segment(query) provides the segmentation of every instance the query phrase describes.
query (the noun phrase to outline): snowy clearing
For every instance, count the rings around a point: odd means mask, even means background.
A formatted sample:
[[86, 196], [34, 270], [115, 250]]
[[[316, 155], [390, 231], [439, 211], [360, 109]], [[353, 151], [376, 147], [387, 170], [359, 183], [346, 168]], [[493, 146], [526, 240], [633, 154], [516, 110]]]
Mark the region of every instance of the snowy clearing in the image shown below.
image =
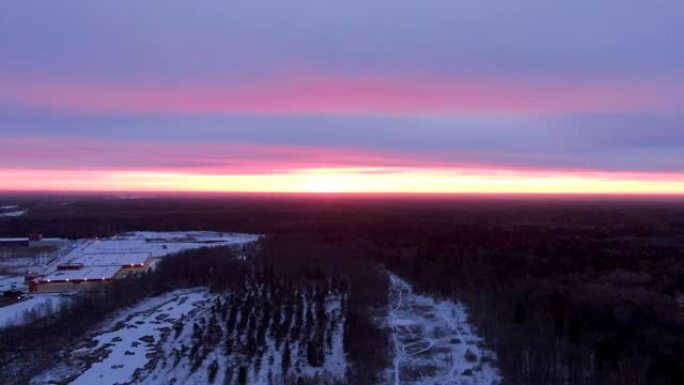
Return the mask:
[[15, 287], [20, 290], [26, 288], [25, 281], [23, 276], [15, 275], [0, 275], [0, 292], [5, 292], [3, 291], [9, 290]]
[[0, 206], [0, 217], [17, 217], [22, 216], [28, 213], [28, 210], [21, 209], [18, 205], [3, 205], [5, 206]]
[[14, 211], [8, 211], [0, 213], [0, 217], [19, 217], [24, 215], [28, 213], [28, 211], [26, 210], [16, 210]]
[[[69, 303], [70, 297], [61, 296], [56, 294], [37, 294], [33, 295], [25, 295], [20, 301], [4, 306], [0, 306], [0, 329], [11, 326], [16, 326], [31, 322], [50, 315]], [[7, 290], [15, 289], [24, 292], [28, 290], [24, 277], [16, 275], [0, 275], [0, 296]]]
[[[67, 305], [71, 301], [69, 297], [52, 294], [37, 294], [23, 297], [21, 301], [5, 306], [0, 306], [0, 328], [18, 325], [45, 317], [60, 309], [63, 305]], [[5, 290], [15, 289], [26, 292], [27, 288], [23, 276], [0, 276], [0, 296]]]
[[57, 367], [34, 378], [32, 384], [62, 383], [66, 381], [73, 385], [93, 385], [122, 384], [128, 382], [138, 370], [143, 370], [152, 359], [163, 337], [167, 335], [174, 323], [201, 307], [203, 303], [212, 298], [203, 288], [194, 290], [179, 290], [146, 300], [135, 306], [122, 311], [111, 321], [90, 336], [80, 347], [65, 354], [66, 361]]
[[[31, 384], [111, 385], [118, 384], [222, 384], [229, 385], [248, 384], [255, 385], [278, 384], [287, 376], [310, 378], [320, 380], [328, 379], [343, 380], [348, 367], [343, 347], [343, 302], [346, 294], [330, 291], [284, 290], [280, 288], [268, 288], [262, 285], [250, 285], [237, 291], [220, 294], [213, 294], [202, 288], [175, 291], [143, 301], [136, 305], [121, 311], [102, 326], [89, 333], [89, 337], [62, 353], [58, 365], [32, 379]], [[317, 348], [312, 350], [312, 341]]]
[[67, 296], [63, 296], [56, 294], [38, 294], [34, 295], [27, 295], [19, 302], [6, 306], [0, 307], [0, 328], [20, 325], [25, 323], [29, 323], [53, 314], [64, 306], [68, 305], [71, 298]]
[[[274, 293], [254, 287], [243, 293], [228, 294], [214, 300], [212, 308], [204, 310], [187, 319], [183, 328], [174, 328], [174, 337], [168, 339], [161, 349], [160, 359], [154, 369], [139, 375], [133, 383], [151, 385], [163, 383], [194, 384], [256, 385], [279, 384], [288, 376], [318, 379], [322, 385], [324, 379], [343, 379], [347, 369], [343, 346], [343, 321], [341, 317], [339, 296], [330, 296], [321, 309], [326, 315], [324, 319], [316, 319], [320, 314], [314, 300], [299, 291], [292, 297], [302, 298], [301, 307], [272, 307], [267, 298]], [[317, 346], [322, 347], [320, 361], [312, 365], [308, 343], [319, 334], [323, 341], [316, 342]], [[321, 329], [317, 329], [320, 321], [324, 321]]]
[[387, 321], [391, 329], [394, 348], [393, 366], [389, 371], [389, 384], [396, 385], [489, 385], [501, 383], [501, 377], [494, 365], [495, 355], [484, 348], [482, 339], [476, 335], [467, 320], [467, 312], [463, 304], [450, 301], [436, 301], [431, 297], [415, 294], [409, 284], [391, 273], [390, 307]]

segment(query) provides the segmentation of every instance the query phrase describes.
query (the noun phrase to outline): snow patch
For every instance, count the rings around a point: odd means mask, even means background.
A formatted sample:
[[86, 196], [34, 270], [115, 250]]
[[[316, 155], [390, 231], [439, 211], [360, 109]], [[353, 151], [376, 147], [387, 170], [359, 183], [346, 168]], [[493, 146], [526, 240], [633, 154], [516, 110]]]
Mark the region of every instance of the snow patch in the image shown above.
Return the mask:
[[97, 331], [88, 339], [88, 343], [65, 354], [69, 361], [34, 378], [31, 384], [44, 384], [59, 378], [60, 382], [68, 380], [70, 385], [111, 385], [128, 383], [137, 371], [143, 370], [151, 361], [164, 334], [168, 332], [175, 322], [182, 319], [214, 297], [204, 289], [179, 290], [145, 300], [138, 305], [122, 311], [108, 323]]
[[3, 205], [5, 206], [0, 206], [0, 217], [17, 217], [22, 216], [28, 213], [28, 210], [22, 209], [17, 205]]
[[37, 294], [33, 295], [24, 296], [22, 300], [10, 305], [0, 307], [0, 328], [25, 324], [52, 315], [63, 307], [68, 305], [71, 300], [71, 297], [52, 294]]
[[[313, 379], [322, 384], [325, 378], [343, 382], [348, 367], [343, 346], [344, 320], [343, 311], [346, 294], [335, 290], [319, 290], [315, 292], [301, 289], [287, 290], [256, 284], [218, 295], [203, 289], [179, 290], [149, 299], [122, 311], [91, 333], [90, 337], [65, 352], [57, 365], [32, 379], [31, 384], [68, 383], [72, 385], [157, 384], [213, 384], [236, 385], [241, 384], [262, 385], [283, 383], [283, 379], [288, 377]], [[317, 349], [311, 350], [312, 342]]]
[[484, 343], [468, 322], [467, 311], [463, 304], [444, 300], [439, 301], [427, 296], [413, 293], [412, 286], [395, 275], [390, 274], [391, 285], [390, 304], [387, 321], [391, 329], [394, 348], [393, 364], [388, 374], [389, 383], [393, 385], [457, 385], [485, 385], [500, 384], [502, 380], [498, 371], [494, 366], [495, 354], [484, 348]]

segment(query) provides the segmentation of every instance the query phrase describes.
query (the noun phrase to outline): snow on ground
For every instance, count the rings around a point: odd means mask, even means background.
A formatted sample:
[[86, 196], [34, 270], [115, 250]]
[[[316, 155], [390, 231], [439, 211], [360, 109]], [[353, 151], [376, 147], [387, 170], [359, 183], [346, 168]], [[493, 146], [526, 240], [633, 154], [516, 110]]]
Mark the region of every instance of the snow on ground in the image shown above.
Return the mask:
[[[60, 309], [62, 305], [68, 304], [69, 298], [62, 296], [50, 294], [35, 294], [37, 295], [24, 296], [22, 300], [12, 304], [0, 307], [0, 329], [5, 327], [18, 325], [47, 316]], [[23, 276], [0, 276], [0, 277], [0, 296], [5, 291], [15, 288], [24, 292], [28, 291]]]
[[495, 355], [484, 348], [482, 339], [475, 334], [467, 319], [467, 312], [463, 304], [450, 301], [438, 301], [428, 296], [413, 293], [412, 287], [395, 275], [390, 275], [391, 282], [390, 307], [387, 321], [391, 329], [394, 348], [393, 366], [389, 374], [389, 384], [396, 385], [488, 385], [501, 383], [501, 377], [494, 366]]
[[[287, 376], [302, 377], [311, 379], [318, 378], [323, 385], [323, 379], [338, 380], [344, 379], [347, 369], [347, 363], [343, 345], [344, 325], [344, 320], [341, 313], [341, 297], [337, 295], [328, 298], [325, 305], [328, 322], [334, 319], [334, 327], [329, 331], [330, 336], [325, 343], [323, 365], [314, 367], [308, 363], [307, 352], [307, 345], [301, 341], [296, 341], [296, 337], [291, 340], [289, 345], [292, 368], [284, 374], [282, 369], [285, 347], [279, 346], [278, 342], [267, 338], [265, 349], [261, 353], [261, 360], [257, 359], [248, 372], [248, 384], [267, 384], [272, 383], [277, 384], [282, 382], [282, 378]], [[305, 300], [303, 314], [307, 313], [309, 308], [314, 308], [315, 304]], [[313, 323], [319, 323], [314, 315]], [[296, 327], [294, 323], [291, 328]]]
[[[194, 384], [257, 385], [280, 384], [286, 376], [315, 379], [324, 385], [324, 379], [344, 380], [347, 367], [343, 346], [343, 329], [344, 321], [341, 314], [341, 296], [329, 295], [324, 306], [326, 314], [325, 331], [317, 328], [318, 320], [315, 315], [309, 324], [304, 319], [308, 310], [318, 308], [299, 290], [291, 298], [302, 298], [301, 306], [299, 311], [284, 304], [273, 309], [268, 301], [275, 292], [261, 291], [258, 295], [252, 290], [238, 293], [230, 293], [215, 299], [211, 309], [202, 309], [184, 322], [184, 327], [175, 329], [173, 335], [162, 345], [160, 358], [154, 369], [140, 374], [134, 383], [147, 385], [166, 384]], [[309, 363], [307, 347], [313, 332], [317, 329], [324, 337], [322, 343], [322, 361], [314, 366]], [[289, 363], [283, 362], [286, 355]]]
[[[32, 379], [32, 385], [55, 383], [76, 385], [155, 384], [184, 384], [265, 385], [282, 383], [283, 373], [293, 376], [319, 379], [322, 385], [324, 379], [343, 379], [347, 369], [343, 346], [342, 294], [329, 293], [317, 299], [301, 290], [286, 293], [257, 285], [235, 292], [213, 294], [202, 288], [175, 291], [144, 300], [136, 305], [121, 311], [102, 326], [89, 333], [88, 337], [63, 353], [57, 365]], [[307, 346], [317, 336], [323, 341], [319, 343], [321, 359], [316, 365], [311, 365]], [[282, 361], [287, 354], [289, 364]]]
[[22, 300], [16, 303], [6, 306], [0, 307], [0, 328], [19, 325], [32, 322], [35, 320], [48, 316], [56, 312], [63, 306], [68, 305], [71, 298], [67, 296], [62, 296], [55, 294], [37, 294], [33, 295], [24, 296]]
[[4, 291], [12, 289], [15, 287], [20, 290], [26, 288], [23, 276], [13, 275], [0, 275], [0, 292], [4, 292]]
[[15, 205], [3, 205], [5, 206], [0, 206], [0, 217], [17, 217], [25, 215], [29, 211], [27, 210], [21, 209], [19, 206]]
[[0, 213], [0, 217], [19, 217], [24, 215], [28, 213], [28, 211], [26, 210], [15, 210], [13, 211], [7, 211]]
[[94, 332], [85, 343], [76, 349], [66, 353], [67, 361], [53, 369], [41, 374], [32, 380], [31, 384], [44, 384], [53, 381], [62, 383], [66, 381], [72, 385], [106, 385], [123, 384], [129, 382], [137, 372], [142, 371], [153, 361], [162, 341], [167, 338], [175, 322], [183, 319], [203, 306], [214, 297], [204, 289], [179, 290], [145, 300], [137, 305], [122, 311], [103, 327]]

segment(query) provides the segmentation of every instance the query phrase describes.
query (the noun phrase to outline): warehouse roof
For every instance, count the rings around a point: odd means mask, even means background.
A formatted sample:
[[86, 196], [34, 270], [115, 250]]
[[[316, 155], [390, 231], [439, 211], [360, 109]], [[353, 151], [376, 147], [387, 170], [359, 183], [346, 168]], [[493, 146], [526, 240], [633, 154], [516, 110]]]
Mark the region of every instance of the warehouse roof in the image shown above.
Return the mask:
[[85, 281], [110, 280], [121, 270], [121, 266], [86, 266], [81, 269], [75, 270], [60, 270], [43, 277], [38, 280], [39, 283], [63, 282], [76, 281], [74, 282]]
[[144, 253], [122, 252], [120, 253], [111, 252], [107, 253], [91, 253], [83, 254], [69, 262], [74, 263], [81, 263], [87, 266], [120, 266], [143, 265], [151, 255], [150, 253]]

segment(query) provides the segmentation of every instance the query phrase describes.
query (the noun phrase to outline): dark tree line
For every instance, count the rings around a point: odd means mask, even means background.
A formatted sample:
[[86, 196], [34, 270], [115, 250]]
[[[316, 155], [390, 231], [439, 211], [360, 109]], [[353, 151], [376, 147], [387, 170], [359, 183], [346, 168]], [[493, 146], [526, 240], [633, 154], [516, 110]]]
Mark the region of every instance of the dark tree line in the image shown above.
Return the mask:
[[684, 233], [679, 219], [670, 222], [645, 209], [641, 217], [622, 222], [625, 213], [619, 210], [586, 222], [577, 218], [578, 214], [595, 217], [579, 209], [568, 216], [548, 219], [541, 223], [530, 223], [530, 218], [521, 218], [524, 224], [514, 222], [457, 224], [416, 237], [400, 247], [391, 247], [394, 240], [386, 239], [376, 245], [375, 252], [388, 267], [416, 284], [420, 290], [464, 300], [469, 304], [473, 320], [498, 354], [500, 366], [508, 384], [684, 384], [684, 320], [681, 306], [676, 303], [684, 288]]

